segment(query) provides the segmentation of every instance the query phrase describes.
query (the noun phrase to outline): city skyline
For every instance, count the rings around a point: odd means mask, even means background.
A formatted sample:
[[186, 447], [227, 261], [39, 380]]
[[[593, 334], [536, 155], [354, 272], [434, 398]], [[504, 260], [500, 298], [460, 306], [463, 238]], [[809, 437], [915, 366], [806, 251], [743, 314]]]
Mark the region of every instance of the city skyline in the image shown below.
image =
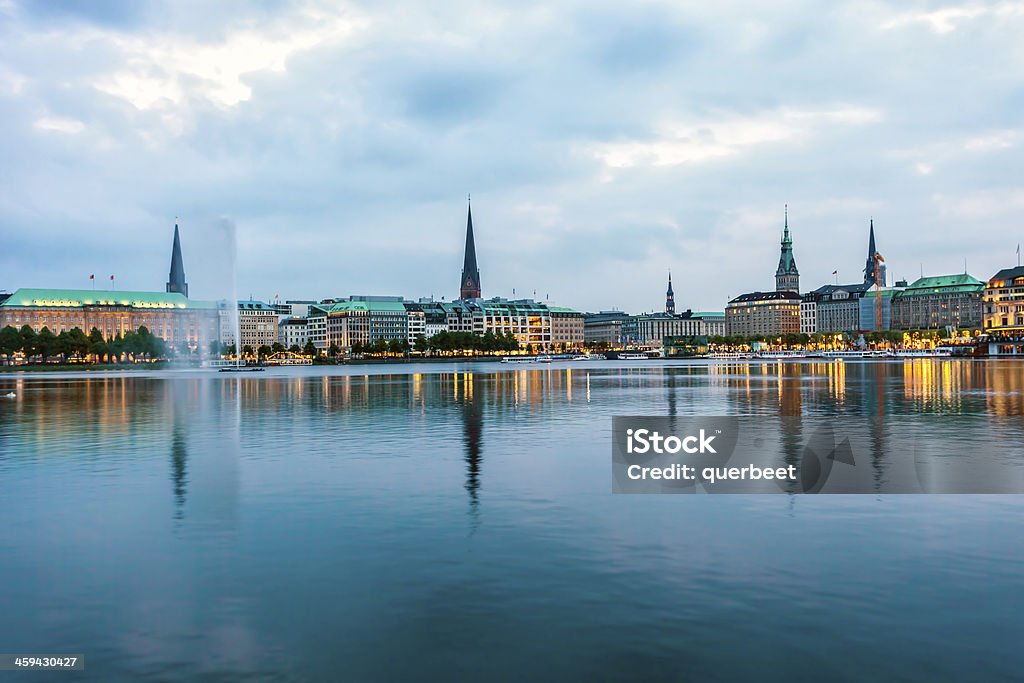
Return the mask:
[[[1024, 22], [1022, 3], [907, 8], [895, 2], [825, 10], [805, 2], [749, 6], [740, 22], [734, 9], [596, 5], [528, 6], [515, 14], [494, 6], [452, 4], [433, 10], [399, 3], [402, 13], [356, 4], [278, 3], [192, 12], [185, 4], [114, 3], [58, 9], [9, 1], [0, 5], [0, 108], [9, 124], [1, 134], [8, 191], [0, 201], [2, 287], [83, 285], [90, 272], [125, 289], [163, 289], [169, 220], [178, 214], [193, 297], [219, 298], [225, 246], [217, 233], [223, 219], [237, 226], [239, 296], [298, 298], [365, 292], [455, 298], [452, 273], [460, 268], [466, 191], [476, 199], [476, 249], [486, 296], [538, 296], [581, 310], [660, 310], [667, 270], [673, 270], [677, 309], [713, 310], [740, 293], [768, 289], [786, 202], [802, 287], [861, 280], [866, 226], [872, 216], [891, 281], [968, 271], [983, 278], [1014, 263], [1024, 191], [1020, 188], [1019, 55], [1012, 48]], [[506, 43], [537, 59], [511, 59]]]

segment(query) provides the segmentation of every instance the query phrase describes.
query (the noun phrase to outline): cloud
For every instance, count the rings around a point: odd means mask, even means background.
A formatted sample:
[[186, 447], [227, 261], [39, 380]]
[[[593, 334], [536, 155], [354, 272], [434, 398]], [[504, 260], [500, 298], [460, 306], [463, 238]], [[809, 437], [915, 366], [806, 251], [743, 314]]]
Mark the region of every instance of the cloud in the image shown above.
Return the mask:
[[979, 18], [1010, 19], [1024, 17], [1024, 2], [1004, 2], [985, 4], [972, 2], [967, 4], [950, 6], [931, 10], [917, 10], [902, 12], [888, 19], [881, 24], [882, 30], [892, 30], [914, 25], [923, 25], [938, 34], [952, 33], [962, 26]]
[[[680, 307], [712, 311], [742, 291], [772, 286], [783, 204], [788, 202], [798, 262], [808, 289], [862, 267], [870, 215], [892, 272], [916, 273], [922, 257], [938, 265], [943, 250], [967, 257], [982, 276], [1005, 265], [1005, 245], [1024, 238], [1012, 212], [994, 210], [1000, 197], [1012, 199], [1024, 171], [1019, 118], [1024, 82], [1016, 3], [943, 5], [873, 1], [855, 6], [796, 0], [699, 5], [652, 0], [628, 6], [612, 2], [447, 3], [287, 0], [8, 4], [0, 6], [0, 152], [5, 160], [5, 192], [0, 195], [0, 230], [11, 238], [0, 256], [0, 287], [77, 285], [82, 272], [116, 272], [122, 287], [163, 288], [174, 216], [180, 216], [191, 292], [224, 297], [224, 248], [217, 226], [225, 215], [238, 226], [238, 291], [302, 299], [360, 293], [451, 296], [457, 293], [467, 192], [472, 192], [485, 295], [537, 291], [573, 308], [651, 310], [663, 304], [665, 274], [671, 267]], [[969, 232], [956, 207], [986, 200]], [[925, 19], [928, 13], [976, 6], [985, 11]]]

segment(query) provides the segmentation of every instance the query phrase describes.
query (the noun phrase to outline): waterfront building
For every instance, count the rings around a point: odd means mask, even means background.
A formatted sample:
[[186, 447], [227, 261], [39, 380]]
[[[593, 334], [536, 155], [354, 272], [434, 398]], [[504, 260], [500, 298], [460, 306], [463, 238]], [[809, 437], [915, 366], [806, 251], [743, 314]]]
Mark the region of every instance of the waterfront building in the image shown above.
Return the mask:
[[481, 297], [481, 281], [477, 262], [471, 210], [471, 206], [467, 207], [467, 223], [463, 269], [461, 274], [460, 299], [465, 300], [477, 299]]
[[725, 314], [728, 335], [759, 336], [774, 336], [786, 334], [795, 334], [800, 332], [800, 312], [801, 296], [794, 291], [777, 291], [773, 292], [754, 292], [741, 295], [731, 300], [726, 307]]
[[[869, 289], [859, 301], [859, 319], [858, 330], [863, 332], [880, 331], [886, 331], [892, 329], [892, 304], [893, 298], [903, 288], [896, 287], [892, 288]], [[881, 328], [877, 324], [879, 313], [879, 306], [876, 302], [881, 299], [880, 311], [881, 315]]]
[[983, 301], [985, 289], [985, 284], [965, 273], [953, 275], [922, 277], [894, 295], [892, 299], [892, 328], [900, 330], [953, 328], [981, 329], [983, 322]]
[[185, 278], [181, 248], [179, 231], [179, 227], [176, 221], [174, 228], [172, 247], [172, 253], [168, 279], [165, 289], [166, 293], [178, 293], [188, 298], [188, 285]]
[[27, 325], [37, 332], [46, 327], [55, 335], [78, 328], [87, 334], [95, 328], [108, 340], [144, 326], [154, 335], [177, 347], [187, 343], [193, 350], [218, 338], [217, 303], [188, 299], [183, 293], [95, 290], [20, 288], [0, 303], [0, 328], [10, 325], [17, 328]]
[[1003, 269], [991, 277], [985, 286], [983, 297], [983, 323], [985, 332], [1002, 336], [1018, 338], [1024, 337], [1024, 265]]
[[[824, 285], [803, 296], [801, 306], [801, 333], [840, 333], [860, 330], [860, 306], [859, 301], [871, 287], [867, 282], [843, 285]], [[812, 309], [814, 315], [813, 322], [804, 320], [810, 315]]]
[[703, 312], [695, 313], [689, 310], [677, 316], [664, 313], [655, 313], [630, 316], [624, 323], [622, 329], [622, 343], [655, 346], [661, 345], [665, 339], [670, 337], [677, 338], [726, 335], [725, 313]]
[[236, 345], [238, 352], [249, 346], [254, 352], [262, 346], [271, 346], [278, 341], [278, 311], [272, 306], [264, 302], [250, 299], [237, 301], [237, 323], [240, 340], [236, 340], [235, 317], [231, 312], [228, 304], [222, 302], [219, 307], [220, 316], [221, 340], [225, 345]]
[[675, 305], [673, 288], [672, 287], [671, 272], [669, 272], [668, 279], [668, 285], [666, 295], [665, 313], [671, 315], [675, 315]]
[[425, 313], [421, 307], [413, 307], [409, 303], [405, 303], [407, 315], [407, 342], [412, 346], [419, 337], [428, 338], [426, 334], [426, 318]]
[[805, 334], [813, 334], [817, 332], [817, 301], [813, 292], [803, 295], [800, 305], [800, 333]]
[[335, 345], [342, 349], [348, 349], [357, 343], [364, 346], [382, 340], [389, 342], [394, 341], [406, 341], [408, 337], [408, 316], [403, 298], [398, 296], [351, 296], [346, 300], [336, 301], [327, 308], [327, 347]]
[[[877, 252], [872, 218], [869, 224], [869, 240], [866, 263], [863, 273], [864, 276], [863, 283], [870, 286], [876, 284], [876, 279], [875, 272]], [[886, 267], [883, 263], [879, 263], [878, 268], [879, 284], [882, 288], [886, 286]]]
[[621, 345], [623, 336], [622, 331], [624, 323], [631, 316], [621, 311], [601, 311], [597, 313], [587, 313], [583, 315], [584, 333], [584, 342], [590, 344], [604, 344], [614, 347]]
[[309, 340], [309, 326], [307, 318], [303, 317], [286, 317], [278, 323], [278, 341], [287, 348], [291, 348], [293, 346], [304, 347]]
[[582, 347], [584, 340], [584, 321], [583, 314], [570, 308], [549, 306], [551, 318], [551, 341], [552, 349], [556, 351], [565, 351]]
[[319, 353], [326, 353], [329, 347], [328, 340], [327, 326], [328, 318], [328, 310], [334, 302], [310, 305], [306, 317], [307, 325], [307, 341], [312, 343]]
[[793, 252], [793, 244], [788, 225], [788, 204], [784, 210], [784, 230], [781, 242], [781, 249], [779, 262], [776, 273], [776, 292], [799, 292], [799, 273]]

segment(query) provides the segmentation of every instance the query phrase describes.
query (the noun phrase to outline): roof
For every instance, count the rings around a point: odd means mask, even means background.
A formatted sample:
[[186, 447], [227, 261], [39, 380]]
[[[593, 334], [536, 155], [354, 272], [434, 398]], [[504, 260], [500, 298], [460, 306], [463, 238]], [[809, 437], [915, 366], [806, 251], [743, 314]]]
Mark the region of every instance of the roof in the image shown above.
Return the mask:
[[404, 302], [400, 300], [366, 300], [344, 301], [335, 303], [328, 309], [330, 313], [351, 312], [398, 313], [406, 313], [406, 308]]
[[699, 318], [703, 319], [712, 318], [716, 318], [725, 319], [725, 311], [698, 312], [694, 312], [689, 316], [692, 318]]
[[967, 274], [962, 274], [922, 277], [912, 283], [902, 292], [901, 296], [925, 295], [938, 292], [941, 288], [942, 292], [978, 292], [984, 289], [984, 283]]
[[572, 314], [583, 315], [576, 310], [566, 307], [552, 306], [548, 306], [550, 312], [555, 313]]
[[1003, 269], [997, 272], [989, 281], [990, 283], [994, 281], [1013, 280], [1019, 278], [1024, 278], [1024, 265], [1011, 268]]
[[261, 301], [249, 300], [238, 300], [238, 308], [241, 310], [258, 310], [277, 311], [276, 307]]
[[780, 291], [762, 292], [758, 291], [740, 295], [729, 302], [730, 304], [762, 301], [801, 300], [801, 296], [796, 292], [790, 291]]
[[71, 308], [86, 306], [123, 306], [142, 309], [158, 308], [173, 309], [213, 309], [217, 307], [216, 302], [192, 300], [179, 293], [124, 291], [110, 290], [19, 288], [0, 306], [8, 308], [65, 307]]

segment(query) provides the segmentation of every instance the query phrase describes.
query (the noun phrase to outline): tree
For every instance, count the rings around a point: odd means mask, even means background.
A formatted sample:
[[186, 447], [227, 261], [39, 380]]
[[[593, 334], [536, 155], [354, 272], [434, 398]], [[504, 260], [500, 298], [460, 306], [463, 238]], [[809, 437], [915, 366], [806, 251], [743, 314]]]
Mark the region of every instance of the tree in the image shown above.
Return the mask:
[[261, 345], [257, 350], [257, 354], [260, 359], [265, 358], [270, 355], [273, 351], [272, 347], [267, 345]]
[[36, 334], [33, 328], [26, 324], [22, 326], [19, 332], [20, 342], [20, 349], [28, 360], [36, 354]]
[[102, 362], [103, 358], [109, 353], [108, 345], [102, 334], [97, 328], [93, 327], [88, 336], [88, 353], [96, 358], [97, 362]]
[[249, 345], [244, 345], [241, 350], [243, 356], [252, 356], [254, 353], [254, 349]]
[[426, 352], [429, 348], [429, 342], [424, 335], [418, 335], [415, 340], [414, 345], [414, 349], [418, 352], [422, 353]]
[[297, 344], [292, 344], [288, 349], [288, 351], [294, 354], [298, 354], [302, 351], [301, 347]]
[[279, 342], [276, 342], [271, 345], [271, 352], [275, 354], [280, 353], [286, 351], [286, 347]]
[[403, 354], [408, 346], [407, 341], [403, 340], [391, 340], [388, 344], [388, 351], [394, 354]]
[[329, 347], [327, 353], [329, 357], [335, 357], [340, 354], [340, 347], [336, 344], [332, 343]]
[[3, 354], [9, 364], [13, 355], [19, 351], [21, 347], [21, 338], [16, 328], [9, 325], [0, 330], [0, 354]]
[[35, 355], [40, 355], [44, 361], [51, 356], [55, 355], [58, 351], [57, 344], [57, 337], [51, 332], [47, 326], [43, 326], [40, 330], [35, 339]]
[[312, 358], [318, 355], [316, 347], [314, 343], [310, 340], [306, 342], [306, 343], [302, 350], [303, 355], [307, 356]]

